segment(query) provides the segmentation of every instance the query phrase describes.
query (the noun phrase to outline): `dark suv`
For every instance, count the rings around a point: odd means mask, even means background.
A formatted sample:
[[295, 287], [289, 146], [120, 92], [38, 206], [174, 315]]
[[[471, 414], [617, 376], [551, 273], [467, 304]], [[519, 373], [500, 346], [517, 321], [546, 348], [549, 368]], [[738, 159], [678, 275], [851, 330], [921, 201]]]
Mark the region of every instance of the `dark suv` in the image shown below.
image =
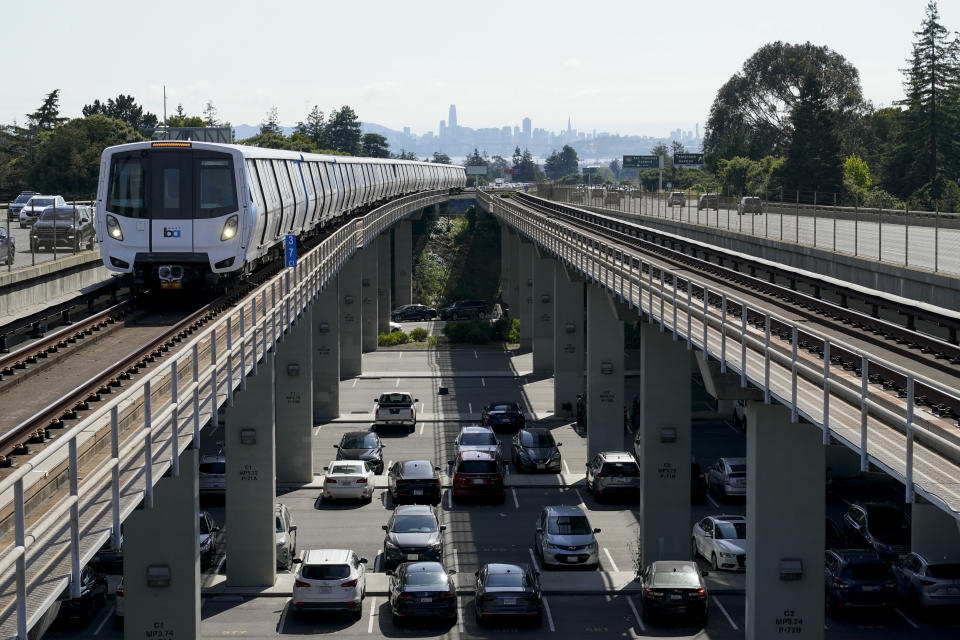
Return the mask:
[[44, 249], [52, 249], [57, 246], [79, 250], [83, 248], [90, 250], [94, 249], [95, 233], [91, 208], [87, 206], [78, 206], [67, 208], [58, 207], [45, 209], [37, 221], [32, 227], [30, 233], [31, 250], [35, 252]]
[[487, 302], [476, 300], [464, 300], [455, 302], [449, 306], [439, 310], [439, 316], [441, 320], [455, 320], [478, 319], [487, 312]]
[[845, 544], [850, 547], [875, 550], [885, 561], [893, 561], [910, 551], [911, 531], [910, 524], [903, 512], [893, 505], [873, 503], [855, 503], [849, 507], [843, 518], [843, 536]]
[[867, 607], [876, 607], [881, 608], [892, 607], [894, 603], [895, 581], [890, 569], [875, 551], [855, 550], [834, 550], [826, 551], [824, 568], [826, 613], [832, 617], [844, 609]]
[[9, 204], [8, 209], [8, 220], [19, 220], [19, 214], [24, 205], [29, 201], [32, 196], [37, 195], [37, 192], [31, 191], [24, 191], [17, 196], [14, 201]]

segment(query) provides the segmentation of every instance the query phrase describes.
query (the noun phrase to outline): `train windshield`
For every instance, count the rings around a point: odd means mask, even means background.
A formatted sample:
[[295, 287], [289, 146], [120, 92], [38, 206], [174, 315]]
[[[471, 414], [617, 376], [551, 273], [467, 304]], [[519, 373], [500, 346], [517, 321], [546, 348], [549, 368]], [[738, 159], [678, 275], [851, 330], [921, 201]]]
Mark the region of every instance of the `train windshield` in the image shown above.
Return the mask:
[[238, 207], [232, 157], [228, 154], [199, 150], [157, 150], [153, 149], [117, 154], [112, 158], [107, 199], [107, 211], [126, 217], [165, 219], [200, 219], [218, 217], [236, 211]]

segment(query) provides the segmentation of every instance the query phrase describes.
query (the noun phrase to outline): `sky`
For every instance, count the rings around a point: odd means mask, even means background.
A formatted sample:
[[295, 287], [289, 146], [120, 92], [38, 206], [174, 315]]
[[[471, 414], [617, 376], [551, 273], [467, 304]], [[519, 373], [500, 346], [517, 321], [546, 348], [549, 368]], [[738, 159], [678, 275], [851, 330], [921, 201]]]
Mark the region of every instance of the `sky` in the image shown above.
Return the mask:
[[[137, 1], [0, 0], [0, 22], [7, 40], [0, 56], [0, 123], [23, 122], [51, 89], [61, 89], [61, 115], [78, 117], [84, 104], [126, 93], [162, 118], [164, 84], [169, 114], [181, 103], [188, 114], [199, 115], [209, 99], [232, 124], [258, 124], [275, 105], [282, 125], [296, 124], [315, 103], [325, 112], [347, 103], [364, 120], [399, 130], [408, 125], [414, 133], [436, 132], [451, 103], [457, 105], [459, 125], [475, 127], [515, 126], [529, 116], [535, 128], [566, 129], [568, 115], [576, 129], [662, 136], [674, 129], [690, 130], [699, 122], [701, 133], [716, 92], [762, 44], [777, 40], [825, 45], [845, 56], [860, 72], [864, 96], [880, 107], [902, 98], [902, 72], [927, 0], [772, 0], [583, 2], [525, 0], [509, 3], [355, 0], [339, 1], [167, 0], [159, 4]], [[941, 20], [950, 31], [960, 30], [960, 1], [940, 1]]]

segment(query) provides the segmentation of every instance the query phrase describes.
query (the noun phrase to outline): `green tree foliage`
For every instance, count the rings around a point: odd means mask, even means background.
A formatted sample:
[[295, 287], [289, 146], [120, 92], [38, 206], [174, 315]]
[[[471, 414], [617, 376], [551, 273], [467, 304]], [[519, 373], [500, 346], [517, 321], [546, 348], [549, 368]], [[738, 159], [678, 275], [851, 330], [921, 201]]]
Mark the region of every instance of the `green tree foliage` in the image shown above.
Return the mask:
[[869, 169], [867, 163], [857, 155], [851, 155], [846, 158], [843, 165], [844, 183], [848, 183], [861, 190], [867, 190], [872, 186], [872, 182]]
[[620, 178], [622, 169], [620, 160], [616, 158], [609, 163], [608, 167], [616, 179], [619, 180]]
[[513, 157], [513, 172], [512, 180], [519, 182], [534, 182], [541, 181], [538, 175], [543, 176], [533, 159], [532, 155], [527, 148], [521, 153], [519, 147], [516, 147]]
[[172, 127], [205, 127], [206, 125], [204, 119], [198, 116], [188, 116], [184, 110], [182, 104], [178, 104], [177, 110], [173, 116], [168, 117], [167, 122], [167, 126]]
[[800, 88], [800, 94], [790, 118], [793, 132], [783, 172], [786, 184], [801, 190], [839, 192], [842, 183], [841, 157], [841, 145], [837, 128], [838, 117], [836, 111], [831, 108], [829, 98], [824, 91], [818, 74], [811, 72], [805, 76]]
[[544, 168], [547, 178], [554, 180], [559, 180], [565, 176], [578, 173], [579, 169], [579, 160], [578, 155], [575, 149], [568, 145], [564, 145], [560, 152], [553, 151], [544, 163]]
[[74, 119], [41, 136], [29, 174], [30, 184], [45, 193], [61, 193], [69, 198], [87, 199], [96, 193], [100, 159], [103, 149], [110, 146], [143, 140], [139, 132], [124, 122], [101, 115], [93, 115], [88, 117]]
[[389, 145], [386, 138], [379, 134], [371, 133], [367, 133], [361, 138], [362, 155], [366, 157], [379, 158], [390, 158]]
[[344, 105], [338, 110], [332, 111], [326, 128], [327, 142], [330, 148], [351, 155], [359, 155], [361, 151], [361, 140], [362, 136], [360, 122], [357, 115], [351, 107]]
[[308, 114], [305, 121], [298, 122], [295, 128], [295, 131], [309, 138], [314, 144], [317, 150], [329, 146], [327, 140], [327, 131], [324, 114], [317, 105], [315, 105]]
[[434, 163], [443, 164], [452, 164], [452, 161], [449, 155], [439, 152], [434, 152], [432, 158], [427, 160]]
[[210, 127], [215, 127], [221, 124], [217, 117], [218, 113], [211, 99], [206, 102], [203, 114], [203, 121], [205, 126]]
[[157, 116], [149, 112], [145, 112], [142, 106], [138, 104], [132, 95], [119, 94], [116, 99], [109, 99], [104, 103], [95, 98], [93, 104], [85, 105], [82, 109], [83, 116], [102, 115], [124, 122], [137, 131], [156, 127], [159, 123]]
[[[283, 137], [282, 129], [279, 123], [279, 118], [277, 106], [272, 106], [266, 114], [265, 120], [260, 123], [259, 136], [273, 134]], [[283, 148], [281, 147], [270, 147], [273, 148]], [[269, 146], [267, 145], [258, 145], [261, 146]]]
[[38, 110], [32, 113], [27, 115], [29, 128], [36, 132], [51, 131], [68, 119], [59, 116], [59, 94], [60, 90], [56, 89], [47, 94]]
[[408, 152], [402, 149], [401, 149], [399, 153], [391, 153], [390, 157], [394, 159], [405, 160], [417, 160], [417, 155], [413, 152]]
[[778, 156], [784, 154], [793, 137], [792, 115], [797, 108], [804, 78], [812, 73], [819, 81], [826, 107], [836, 113], [835, 125], [838, 138], [841, 131], [858, 129], [855, 125], [869, 110], [869, 105], [863, 100], [858, 70], [841, 55], [825, 46], [816, 46], [810, 43], [790, 44], [779, 41], [761, 46], [719, 90], [712, 106], [706, 127], [703, 147], [708, 167], [713, 169], [720, 158], [747, 157], [757, 160], [768, 155]]

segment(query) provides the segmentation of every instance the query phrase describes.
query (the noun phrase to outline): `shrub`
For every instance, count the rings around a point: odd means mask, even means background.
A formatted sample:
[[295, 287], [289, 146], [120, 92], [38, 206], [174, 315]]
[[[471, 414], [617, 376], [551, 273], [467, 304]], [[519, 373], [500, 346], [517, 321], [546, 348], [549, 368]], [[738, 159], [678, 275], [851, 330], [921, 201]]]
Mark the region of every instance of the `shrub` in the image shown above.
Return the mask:
[[448, 337], [449, 341], [453, 343], [461, 343], [484, 344], [490, 341], [491, 337], [491, 325], [475, 321], [468, 321], [466, 322], [450, 322], [445, 325], [443, 331], [444, 335]]
[[398, 331], [399, 332], [385, 333], [378, 334], [378, 346], [394, 346], [410, 342], [410, 336], [404, 332]]
[[491, 330], [491, 340], [504, 341], [510, 343], [515, 343], [519, 342], [519, 319], [515, 318], [510, 319], [502, 317], [493, 323]]
[[418, 327], [411, 330], [409, 334], [410, 339], [416, 342], [421, 342], [425, 341], [429, 334], [427, 330], [421, 327]]

